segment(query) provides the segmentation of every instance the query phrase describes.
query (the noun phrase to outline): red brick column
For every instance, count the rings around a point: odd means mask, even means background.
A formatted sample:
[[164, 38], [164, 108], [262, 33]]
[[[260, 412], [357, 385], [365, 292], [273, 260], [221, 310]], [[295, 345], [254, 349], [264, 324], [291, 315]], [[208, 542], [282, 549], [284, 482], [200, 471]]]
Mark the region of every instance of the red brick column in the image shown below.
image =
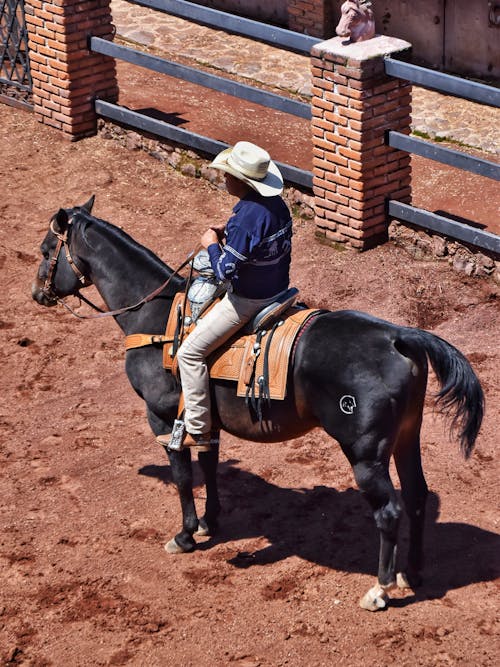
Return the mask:
[[332, 242], [339, 242], [356, 249], [364, 250], [386, 240], [388, 224], [385, 201], [390, 197], [408, 203], [411, 197], [410, 176], [410, 157], [405, 153], [385, 146], [385, 131], [391, 129], [406, 133], [410, 132], [411, 86], [408, 82], [387, 76], [384, 72], [383, 56], [409, 49], [411, 45], [401, 40], [384, 36], [377, 36], [370, 40], [348, 45], [341, 44], [344, 39], [337, 37], [316, 45], [312, 51], [313, 97], [312, 101], [313, 159], [313, 177], [317, 234]]
[[61, 130], [72, 140], [96, 133], [96, 118], [93, 101], [96, 96], [115, 102], [118, 96], [114, 59], [89, 52], [87, 42], [88, 35], [112, 38], [113, 28], [111, 21], [110, 0], [26, 0], [26, 20], [29, 37], [29, 46], [35, 114], [41, 122]]
[[332, 3], [327, 0], [288, 0], [288, 29], [315, 37], [324, 38], [335, 33], [335, 25], [333, 25], [333, 12]]

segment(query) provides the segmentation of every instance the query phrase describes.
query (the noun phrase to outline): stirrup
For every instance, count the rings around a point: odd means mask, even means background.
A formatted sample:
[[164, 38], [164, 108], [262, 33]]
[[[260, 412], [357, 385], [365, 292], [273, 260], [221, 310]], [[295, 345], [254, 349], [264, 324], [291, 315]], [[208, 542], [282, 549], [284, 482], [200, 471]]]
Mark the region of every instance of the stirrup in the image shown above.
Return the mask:
[[162, 434], [156, 437], [156, 441], [163, 446], [172, 451], [180, 451], [185, 448], [192, 449], [199, 452], [207, 452], [211, 451], [211, 445], [212, 441], [210, 433], [202, 434], [198, 436], [187, 433], [185, 429], [185, 425], [183, 420], [175, 419], [171, 434]]

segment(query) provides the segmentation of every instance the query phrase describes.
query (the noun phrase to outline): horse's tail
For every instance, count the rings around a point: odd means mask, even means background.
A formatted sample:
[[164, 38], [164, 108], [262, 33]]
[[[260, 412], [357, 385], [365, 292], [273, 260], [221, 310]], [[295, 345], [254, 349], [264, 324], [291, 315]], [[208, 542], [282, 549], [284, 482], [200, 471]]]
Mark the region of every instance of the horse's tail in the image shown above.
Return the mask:
[[480, 383], [469, 362], [459, 350], [443, 339], [435, 335], [420, 329], [405, 329], [400, 339], [411, 348], [417, 343], [418, 347], [423, 348], [428, 356], [441, 388], [436, 397], [436, 403], [444, 414], [451, 419], [451, 430], [457, 432], [463, 456], [468, 459], [472, 451], [482, 422], [484, 410], [484, 394]]

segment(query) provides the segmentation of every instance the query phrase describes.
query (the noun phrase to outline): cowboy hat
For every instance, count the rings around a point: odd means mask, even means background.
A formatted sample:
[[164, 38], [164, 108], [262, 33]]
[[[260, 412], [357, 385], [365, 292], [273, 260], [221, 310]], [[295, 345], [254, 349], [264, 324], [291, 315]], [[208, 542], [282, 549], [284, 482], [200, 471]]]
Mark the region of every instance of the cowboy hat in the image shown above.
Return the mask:
[[239, 141], [234, 146], [224, 150], [216, 156], [210, 166], [230, 174], [244, 182], [263, 196], [268, 197], [280, 195], [283, 189], [283, 178], [277, 166], [271, 159], [267, 151], [252, 143], [244, 141]]

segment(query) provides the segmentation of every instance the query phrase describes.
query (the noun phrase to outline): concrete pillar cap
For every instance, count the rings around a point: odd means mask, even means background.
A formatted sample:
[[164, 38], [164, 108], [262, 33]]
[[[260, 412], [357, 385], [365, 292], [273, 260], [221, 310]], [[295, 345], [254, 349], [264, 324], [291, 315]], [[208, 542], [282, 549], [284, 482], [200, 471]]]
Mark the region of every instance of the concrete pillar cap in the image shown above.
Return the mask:
[[344, 37], [334, 37], [314, 45], [312, 49], [312, 55], [320, 57], [329, 56], [333, 56], [346, 58], [358, 61], [368, 60], [373, 58], [380, 57], [405, 50], [410, 49], [412, 45], [407, 41], [397, 38], [384, 35], [377, 35], [369, 40], [353, 43], [347, 43]]

